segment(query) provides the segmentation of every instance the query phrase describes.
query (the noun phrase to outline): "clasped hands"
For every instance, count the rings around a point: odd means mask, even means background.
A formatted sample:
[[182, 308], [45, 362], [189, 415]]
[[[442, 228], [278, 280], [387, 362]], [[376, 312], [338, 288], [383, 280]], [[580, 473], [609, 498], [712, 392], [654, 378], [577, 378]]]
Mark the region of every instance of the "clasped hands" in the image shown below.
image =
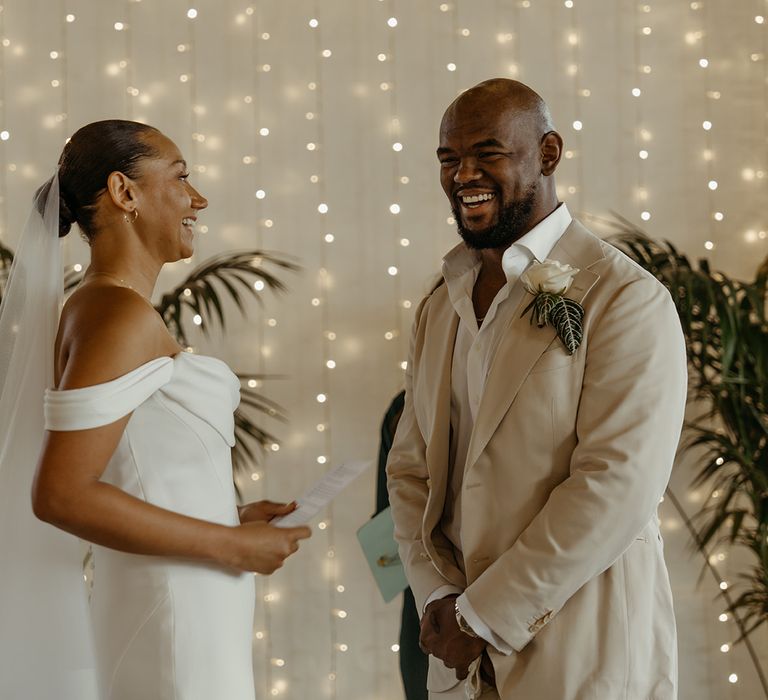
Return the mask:
[[419, 643], [423, 651], [440, 659], [448, 667], [454, 669], [459, 680], [465, 679], [469, 673], [469, 667], [485, 650], [487, 643], [484, 639], [471, 637], [460, 630], [455, 616], [455, 600], [458, 596], [453, 595], [431, 602], [427, 607], [422, 618]]

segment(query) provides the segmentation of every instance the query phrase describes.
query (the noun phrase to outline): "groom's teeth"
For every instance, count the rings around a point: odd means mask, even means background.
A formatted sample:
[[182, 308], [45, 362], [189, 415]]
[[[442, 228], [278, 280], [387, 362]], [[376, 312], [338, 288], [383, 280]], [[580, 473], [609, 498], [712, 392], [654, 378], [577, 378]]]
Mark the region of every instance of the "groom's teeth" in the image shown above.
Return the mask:
[[182, 224], [185, 226], [193, 226], [194, 224], [194, 220], [186, 218], [182, 220]]
[[461, 200], [463, 204], [474, 204], [479, 203], [493, 199], [495, 195], [492, 193], [485, 193], [483, 194], [466, 196], [462, 196]]

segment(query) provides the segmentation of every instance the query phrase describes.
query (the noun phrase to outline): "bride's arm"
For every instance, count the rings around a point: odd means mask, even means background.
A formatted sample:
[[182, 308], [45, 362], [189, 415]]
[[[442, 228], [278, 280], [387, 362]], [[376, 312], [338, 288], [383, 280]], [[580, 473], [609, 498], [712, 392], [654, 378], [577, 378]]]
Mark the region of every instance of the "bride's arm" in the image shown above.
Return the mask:
[[[88, 541], [125, 552], [199, 559], [239, 569], [270, 573], [281, 566], [285, 558], [298, 549], [298, 541], [311, 535], [308, 527], [279, 529], [262, 522], [250, 522], [233, 528], [189, 517], [154, 506], [100, 480], [130, 418], [130, 414], [108, 425], [87, 430], [47, 431], [38, 465], [32, 493], [33, 509], [39, 518]], [[102, 287], [99, 299], [90, 300], [85, 311], [71, 313], [63, 345], [67, 353], [67, 361], [58, 387], [63, 390], [93, 386], [119, 377], [155, 358], [168, 354], [168, 336], [157, 327], [162, 322], [148, 305], [130, 290]]]

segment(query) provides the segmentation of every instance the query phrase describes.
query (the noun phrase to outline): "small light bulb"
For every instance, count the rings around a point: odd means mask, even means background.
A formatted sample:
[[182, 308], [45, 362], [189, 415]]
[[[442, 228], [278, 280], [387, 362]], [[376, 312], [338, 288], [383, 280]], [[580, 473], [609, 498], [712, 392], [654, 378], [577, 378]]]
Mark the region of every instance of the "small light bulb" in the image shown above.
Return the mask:
[[640, 88], [633, 88], [631, 92], [633, 96], [638, 97], [642, 94], [642, 92]]
[[332, 52], [330, 49], [326, 49], [322, 51], [322, 56], [326, 58], [328, 58], [332, 56]]
[[327, 458], [323, 455], [321, 455], [317, 457], [317, 463], [323, 465], [321, 464], [325, 464], [327, 462]]
[[202, 318], [199, 314], [195, 314], [193, 317], [193, 323], [198, 326], [202, 324]]
[[382, 62], [386, 61], [387, 57], [386, 54], [382, 53], [379, 53], [377, 57], [378, 61]]
[[712, 129], [712, 124], [709, 120], [705, 120], [702, 124], [702, 128], [707, 131]]
[[195, 8], [190, 8], [187, 12], [187, 17], [190, 19], [194, 19], [198, 16], [198, 12]]
[[[717, 221], [721, 221], [725, 218], [723, 213], [718, 211], [713, 214], [713, 218]], [[717, 458], [720, 459], [722, 458]]]
[[[704, 245], [705, 249], [709, 250], [713, 250], [715, 246], [713, 242], [711, 241], [706, 241]], [[713, 492], [713, 496], [716, 497], [718, 496], [714, 495], [718, 492]], [[722, 621], [723, 617], [721, 614], [721, 619]], [[727, 616], [724, 618], [727, 619]]]
[[317, 208], [318, 212], [322, 214], [326, 214], [328, 212], [329, 208], [327, 204], [323, 203], [320, 203]]
[[270, 131], [269, 128], [263, 127], [261, 128], [260, 128], [259, 132], [261, 136], [265, 136], [269, 135]]
[[728, 588], [728, 583], [724, 581], [720, 582], [719, 586], [721, 590], [727, 590]]
[[639, 157], [644, 160], [648, 158], [649, 156], [649, 152], [644, 149], [639, 151]]
[[398, 24], [398, 20], [394, 17], [390, 17], [387, 21], [388, 26], [392, 28], [396, 27]]
[[703, 58], [699, 60], [699, 66], [703, 68], [707, 68], [709, 64], [709, 63], [708, 59], [704, 58]]
[[400, 211], [400, 206], [396, 203], [394, 203], [390, 205], [389, 209], [392, 214], [398, 214]]
[[266, 193], [264, 190], [260, 189], [256, 191], [255, 195], [257, 199], [263, 199], [266, 197]]
[[113, 26], [116, 31], [122, 31], [125, 27], [124, 23], [120, 22], [115, 22]]
[[326, 361], [326, 367], [330, 369], [334, 369], [336, 366], [336, 364], [334, 360], [330, 360]]
[[726, 653], [729, 652], [730, 648], [730, 645], [726, 643], [726, 644], [721, 645], [720, 650], [722, 653]]
[[714, 180], [710, 180], [708, 184], [709, 189], [713, 191], [717, 189], [718, 187], [718, 182]]
[[400, 142], [396, 142], [392, 145], [392, 148], [395, 152], [399, 152], [403, 150], [403, 146]]
[[6, 130], [2, 130], [4, 131], [0, 131], [0, 140], [4, 141], [8, 141], [10, 138], [10, 133]]
[[265, 282], [262, 280], [257, 280], [254, 284], [254, 289], [257, 291], [262, 291], [265, 287]]
[[572, 125], [574, 130], [579, 131], [581, 131], [583, 127], [583, 123], [579, 120], [575, 120]]
[[398, 273], [398, 268], [394, 266], [390, 266], [388, 269], [388, 274], [391, 276], [396, 276]]
[[449, 63], [448, 63], [446, 67], [448, 71], [452, 72], [456, 71], [457, 67], [455, 63], [451, 62]]
[[321, 393], [316, 396], [317, 403], [324, 403], [327, 401], [327, 397], [325, 394]]
[[651, 219], [651, 213], [648, 211], [645, 211], [641, 212], [640, 216], [643, 221], [647, 221]]
[[72, 23], [76, 20], [76, 16], [73, 14], [67, 14], [66, 16], [66, 20], [68, 23]]
[[317, 28], [319, 25], [319, 21], [315, 18], [311, 18], [308, 23], [311, 28]]
[[721, 613], [723, 614], [720, 614], [718, 619], [722, 622], [726, 622], [728, 619], [728, 615], [725, 613]]
[[733, 684], [737, 683], [738, 679], [738, 677], [736, 673], [731, 673], [728, 678], [729, 682]]

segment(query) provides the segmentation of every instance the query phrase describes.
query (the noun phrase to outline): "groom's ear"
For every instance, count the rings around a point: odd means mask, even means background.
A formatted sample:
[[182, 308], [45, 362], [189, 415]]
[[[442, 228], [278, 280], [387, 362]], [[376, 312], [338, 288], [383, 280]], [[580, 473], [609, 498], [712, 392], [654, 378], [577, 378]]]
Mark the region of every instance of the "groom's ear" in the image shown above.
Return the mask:
[[555, 131], [550, 131], [543, 136], [540, 143], [541, 161], [541, 171], [543, 176], [550, 176], [555, 172], [556, 168], [560, 161], [563, 149], [563, 140], [559, 133]]
[[125, 212], [132, 212], [135, 208], [136, 193], [134, 181], [123, 173], [118, 171], [114, 171], [108, 176], [107, 183], [107, 193], [115, 206]]

